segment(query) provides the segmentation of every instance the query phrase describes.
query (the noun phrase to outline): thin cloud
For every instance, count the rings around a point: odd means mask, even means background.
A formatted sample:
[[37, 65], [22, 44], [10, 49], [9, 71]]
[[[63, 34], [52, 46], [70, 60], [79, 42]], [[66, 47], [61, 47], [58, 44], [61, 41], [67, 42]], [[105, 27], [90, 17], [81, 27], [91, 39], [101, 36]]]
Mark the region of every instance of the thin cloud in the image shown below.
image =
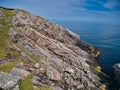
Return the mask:
[[[118, 0], [0, 0], [0, 4], [3, 6], [8, 7], [19, 8], [24, 9], [33, 13], [37, 15], [39, 15], [49, 19], [66, 19], [70, 20], [71, 19], [76, 19], [81, 20], [81, 19], [85, 20], [89, 20], [92, 21], [89, 19], [96, 20], [103, 20], [108, 18], [109, 19], [115, 19], [116, 17], [116, 21], [120, 16], [118, 8], [113, 10], [110, 9], [119, 5], [114, 1], [117, 1], [118, 3]], [[114, 12], [117, 11], [117, 13]], [[120, 6], [119, 7], [120, 9]]]
[[109, 0], [108, 2], [104, 4], [105, 9], [106, 8], [113, 9], [115, 9], [113, 8], [120, 5], [120, 2], [117, 0]]

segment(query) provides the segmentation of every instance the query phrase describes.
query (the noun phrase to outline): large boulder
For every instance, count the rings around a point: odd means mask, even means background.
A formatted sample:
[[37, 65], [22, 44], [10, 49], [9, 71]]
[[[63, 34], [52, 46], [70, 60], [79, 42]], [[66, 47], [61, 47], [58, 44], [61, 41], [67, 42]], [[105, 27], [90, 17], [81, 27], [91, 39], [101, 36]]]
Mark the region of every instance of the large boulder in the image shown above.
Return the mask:
[[46, 70], [46, 74], [48, 78], [48, 79], [52, 80], [56, 80], [57, 81], [61, 79], [61, 75], [60, 74], [56, 69], [52, 67], [48, 67], [47, 72]]
[[116, 75], [114, 81], [114, 85], [115, 83], [114, 87], [116, 90], [120, 89], [120, 63], [116, 64], [113, 66], [115, 74]]
[[5, 90], [19, 90], [19, 86], [20, 78], [16, 76], [14, 76], [10, 74], [2, 72], [0, 72], [0, 87], [1, 89], [0, 90], [2, 89]]
[[31, 74], [27, 71], [21, 68], [20, 68], [14, 67], [16, 68], [12, 68], [14, 69], [9, 73], [14, 76], [18, 76], [22, 79], [27, 76]]

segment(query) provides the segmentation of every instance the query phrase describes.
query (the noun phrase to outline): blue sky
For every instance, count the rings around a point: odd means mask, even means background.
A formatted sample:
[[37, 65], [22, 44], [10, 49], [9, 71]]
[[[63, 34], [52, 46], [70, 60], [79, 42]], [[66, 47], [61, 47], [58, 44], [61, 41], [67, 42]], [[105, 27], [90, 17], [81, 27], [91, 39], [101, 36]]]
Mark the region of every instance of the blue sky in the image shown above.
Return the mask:
[[0, 5], [5, 7], [16, 8], [23, 9], [33, 13], [37, 15], [43, 16], [44, 17], [48, 19], [52, 19], [67, 20], [73, 20], [90, 21], [99, 21], [110, 22], [108, 21], [115, 22], [119, 22], [120, 20], [120, 0], [0, 0]]

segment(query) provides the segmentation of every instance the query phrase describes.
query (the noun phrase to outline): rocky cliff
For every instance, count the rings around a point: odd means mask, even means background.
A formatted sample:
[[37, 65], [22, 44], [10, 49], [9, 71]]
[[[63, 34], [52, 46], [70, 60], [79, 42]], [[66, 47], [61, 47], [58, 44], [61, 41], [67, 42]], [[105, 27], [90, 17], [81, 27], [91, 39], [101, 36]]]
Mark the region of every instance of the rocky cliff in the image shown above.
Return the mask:
[[108, 79], [105, 74], [102, 73], [100, 69], [101, 69], [98, 65], [95, 60], [96, 58], [100, 53], [96, 48], [91, 45], [80, 40], [78, 35], [63, 27], [56, 24], [54, 24], [43, 18], [29, 13], [23, 10], [16, 9], [12, 9], [4, 8], [0, 7], [0, 88], [4, 90], [59, 90], [105, 90], [107, 89], [106, 84], [108, 83], [106, 83]]

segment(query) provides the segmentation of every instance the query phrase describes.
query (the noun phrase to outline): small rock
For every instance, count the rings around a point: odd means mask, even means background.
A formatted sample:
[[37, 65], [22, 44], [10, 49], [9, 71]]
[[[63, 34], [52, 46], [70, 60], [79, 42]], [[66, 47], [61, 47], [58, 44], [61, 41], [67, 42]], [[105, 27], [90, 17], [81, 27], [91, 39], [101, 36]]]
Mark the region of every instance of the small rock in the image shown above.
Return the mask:
[[77, 86], [77, 89], [79, 90], [84, 88], [84, 86], [85, 85], [81, 84]]
[[46, 70], [46, 74], [48, 78], [48, 79], [52, 80], [56, 80], [57, 81], [61, 79], [61, 75], [60, 74], [56, 69], [52, 67], [48, 67], [47, 72]]
[[66, 67], [65, 72], [72, 73], [74, 73], [74, 70], [72, 68], [68, 67]]
[[30, 68], [29, 69], [30, 71], [34, 71], [36, 69]]
[[36, 69], [35, 72], [37, 74], [41, 73], [40, 72], [39, 69]]
[[33, 66], [35, 66], [35, 68], [39, 68], [40, 67], [39, 63], [37, 63]]
[[16, 65], [21, 67], [25, 64], [23, 62], [19, 63], [18, 65]]
[[65, 90], [61, 88], [62, 87], [57, 86], [53, 86], [53, 90]]
[[19, 85], [16, 85], [15, 88], [14, 88], [10, 90], [20, 90], [19, 87]]
[[117, 80], [119, 80], [120, 83], [120, 64], [116, 64], [113, 66]]
[[39, 88], [37, 86], [33, 86], [34, 90], [37, 90]]
[[9, 73], [14, 76], [18, 76], [22, 79], [28, 75], [29, 75], [31, 74], [27, 71], [21, 68], [20, 68], [14, 67], [16, 68], [12, 68], [14, 69]]
[[40, 72], [42, 73], [45, 73], [45, 68], [40, 68]]
[[116, 64], [112, 67], [117, 71], [120, 71], [120, 64]]
[[12, 28], [9, 29], [9, 34], [12, 35], [17, 35], [17, 33], [16, 29]]
[[32, 81], [34, 85], [39, 85], [39, 80], [40, 78], [36, 76], [33, 76]]

